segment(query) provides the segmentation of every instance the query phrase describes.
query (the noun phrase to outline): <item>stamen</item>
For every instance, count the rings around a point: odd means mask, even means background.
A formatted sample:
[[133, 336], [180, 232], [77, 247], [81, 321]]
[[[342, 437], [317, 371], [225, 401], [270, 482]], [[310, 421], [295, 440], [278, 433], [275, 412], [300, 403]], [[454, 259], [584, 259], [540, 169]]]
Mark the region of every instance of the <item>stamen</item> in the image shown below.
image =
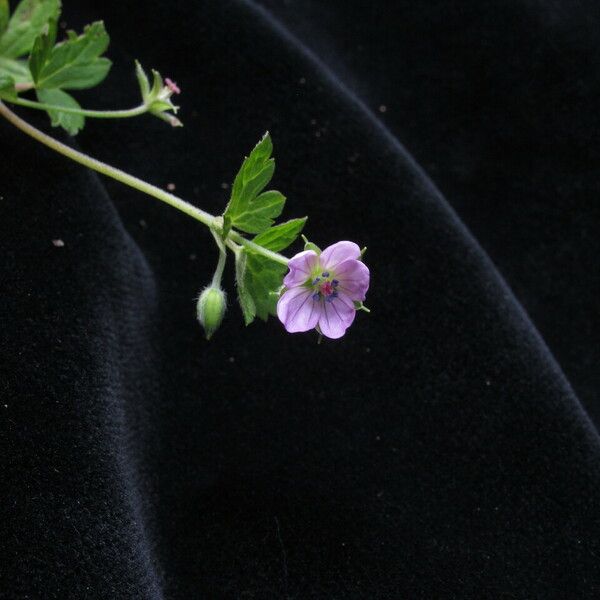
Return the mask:
[[326, 278], [329, 277], [330, 273], [328, 272], [323, 272], [322, 275], [322, 277]]
[[320, 292], [317, 292], [312, 295], [313, 302], [314, 301], [316, 301], [320, 299]]
[[316, 277], [312, 282], [311, 286], [312, 284], [313, 286], [318, 284], [321, 280], [321, 278], [320, 277]]
[[334, 287], [337, 287], [339, 285], [339, 281], [337, 279], [333, 279], [332, 282], [331, 282]]

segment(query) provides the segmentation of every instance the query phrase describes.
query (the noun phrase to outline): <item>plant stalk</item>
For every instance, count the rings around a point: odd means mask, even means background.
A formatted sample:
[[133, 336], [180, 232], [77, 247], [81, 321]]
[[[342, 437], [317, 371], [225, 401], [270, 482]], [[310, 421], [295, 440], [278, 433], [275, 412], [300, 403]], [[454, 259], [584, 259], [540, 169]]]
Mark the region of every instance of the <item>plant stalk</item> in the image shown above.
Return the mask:
[[59, 111], [64, 113], [81, 115], [85, 117], [110, 119], [127, 118], [138, 116], [148, 112], [148, 107], [144, 104], [138, 106], [130, 109], [118, 110], [113, 110], [103, 111], [52, 105], [34, 101], [19, 97], [15, 98], [9, 99], [5, 101], [13, 104], [35, 109], [49, 111]]
[[[157, 199], [177, 209], [205, 225], [213, 231], [222, 231], [222, 218], [213, 215], [156, 186], [148, 183], [117, 168], [111, 166], [87, 155], [45, 134], [22, 119], [7, 107], [4, 102], [0, 101], [0, 115], [24, 133], [46, 146], [64, 156], [78, 163]], [[287, 266], [289, 259], [285, 256], [262, 247], [245, 238], [239, 233], [233, 230], [227, 236], [232, 240], [259, 254], [263, 255], [271, 260]]]

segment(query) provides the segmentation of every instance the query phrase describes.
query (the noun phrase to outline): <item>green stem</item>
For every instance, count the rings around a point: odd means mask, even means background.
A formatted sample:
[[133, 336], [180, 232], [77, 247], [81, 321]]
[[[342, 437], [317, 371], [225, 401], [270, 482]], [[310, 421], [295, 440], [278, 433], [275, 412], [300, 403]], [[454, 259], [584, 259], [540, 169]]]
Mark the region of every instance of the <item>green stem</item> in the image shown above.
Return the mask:
[[96, 110], [90, 110], [79, 108], [72, 108], [61, 106], [47, 104], [29, 100], [21, 97], [6, 99], [7, 102], [18, 105], [39, 110], [51, 111], [59, 111], [64, 113], [81, 115], [86, 117], [97, 118], [115, 119], [122, 118], [128, 118], [138, 116], [148, 112], [148, 107], [144, 104], [131, 109], [102, 111]]
[[[241, 250], [241, 246], [244, 246], [271, 259], [272, 261], [277, 262], [286, 266], [288, 265], [289, 259], [283, 255], [269, 250], [256, 244], [240, 235], [236, 230], [232, 230], [225, 241], [226, 245], [237, 255]], [[240, 246], [233, 241], [234, 239], [242, 245]]]
[[216, 217], [153, 185], [93, 158], [66, 145], [43, 133], [13, 113], [4, 103], [0, 101], [0, 114], [23, 132], [55, 151], [89, 168], [162, 201], [174, 207], [210, 227], [214, 227]]
[[222, 239], [219, 233], [213, 229], [210, 230], [214, 238], [219, 250], [219, 257], [217, 265], [212, 281], [212, 286], [220, 288], [223, 273], [226, 261], [227, 255], [226, 249]]
[[231, 249], [236, 257], [242, 249], [239, 245], [232, 241], [231, 239], [227, 238], [225, 241], [226, 246]]
[[240, 234], [233, 230], [231, 230], [228, 237], [242, 245], [256, 252], [265, 256], [273, 261], [287, 266], [289, 259], [283, 255], [269, 250], [245, 238]]
[[[176, 196], [125, 172], [91, 157], [64, 144], [45, 134], [16, 115], [0, 100], [0, 115], [24, 133], [53, 150], [78, 163], [168, 204], [207, 226], [213, 231], [222, 231], [222, 219], [198, 208]], [[231, 230], [228, 237], [240, 244], [274, 261], [287, 266], [289, 258], [264, 248], [245, 238], [238, 232]]]

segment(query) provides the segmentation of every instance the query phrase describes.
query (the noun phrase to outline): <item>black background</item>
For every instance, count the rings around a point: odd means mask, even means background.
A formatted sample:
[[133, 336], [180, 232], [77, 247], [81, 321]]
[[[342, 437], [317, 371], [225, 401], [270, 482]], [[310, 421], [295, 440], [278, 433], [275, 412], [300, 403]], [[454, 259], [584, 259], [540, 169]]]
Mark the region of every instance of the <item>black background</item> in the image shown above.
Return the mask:
[[[116, 64], [101, 89], [77, 94], [83, 105], [105, 109], [132, 106], [138, 101], [132, 66], [134, 57], [178, 81], [185, 129], [174, 130], [150, 116], [123, 122], [90, 121], [75, 143], [84, 150], [163, 187], [173, 181], [177, 193], [212, 213], [221, 211], [242, 158], [268, 128], [273, 136], [278, 167], [273, 183], [289, 197], [285, 216], [310, 215], [307, 234], [322, 246], [346, 238], [369, 247], [371, 316], [360, 314], [344, 339], [316, 345], [313, 334], [287, 335], [276, 319], [244, 328], [228, 269], [230, 308], [224, 325], [208, 344], [194, 319], [194, 298], [211, 277], [217, 255], [206, 231], [196, 222], [148, 197], [86, 171], [24, 137], [7, 123], [0, 123], [0, 356], [0, 484], [0, 598], [596, 598], [600, 592], [600, 438], [598, 293], [600, 18], [597, 3], [584, 1], [438, 2], [189, 1], [136, 3], [112, 2], [65, 2], [64, 21], [72, 28], [103, 17], [113, 40], [108, 54]], [[46, 115], [29, 114], [29, 120], [49, 131]]]

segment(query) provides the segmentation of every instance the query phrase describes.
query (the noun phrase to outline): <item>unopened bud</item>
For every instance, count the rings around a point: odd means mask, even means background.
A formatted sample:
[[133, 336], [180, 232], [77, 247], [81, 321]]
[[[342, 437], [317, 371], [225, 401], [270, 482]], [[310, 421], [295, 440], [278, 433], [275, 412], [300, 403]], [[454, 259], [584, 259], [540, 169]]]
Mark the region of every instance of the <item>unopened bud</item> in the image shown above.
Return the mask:
[[223, 319], [226, 308], [226, 297], [225, 292], [218, 287], [211, 286], [204, 289], [199, 298], [197, 304], [197, 316], [206, 333], [206, 338], [210, 339], [214, 333], [219, 327]]

